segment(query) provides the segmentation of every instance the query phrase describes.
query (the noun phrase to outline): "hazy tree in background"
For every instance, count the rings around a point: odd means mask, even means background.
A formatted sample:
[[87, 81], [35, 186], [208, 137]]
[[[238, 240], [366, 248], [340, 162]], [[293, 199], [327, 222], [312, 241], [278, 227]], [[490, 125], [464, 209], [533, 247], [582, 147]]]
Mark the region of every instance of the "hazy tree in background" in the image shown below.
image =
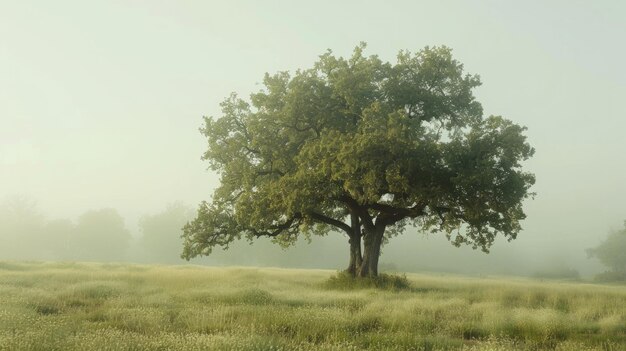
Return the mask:
[[153, 215], [146, 215], [140, 219], [139, 225], [142, 236], [140, 240], [140, 244], [145, 258], [152, 262], [174, 263], [180, 261], [180, 247], [183, 241], [181, 240], [182, 228], [184, 224], [193, 218], [193, 210], [182, 203], [168, 205], [166, 209], [160, 213]]
[[604, 265], [610, 269], [610, 271], [596, 277], [600, 280], [626, 280], [626, 220], [623, 229], [611, 232], [601, 244], [594, 248], [588, 249], [587, 252], [590, 257], [595, 257]]
[[252, 95], [249, 102], [232, 95], [222, 103], [222, 116], [216, 120], [207, 116], [202, 133], [207, 137], [208, 148], [203, 157], [221, 177], [221, 184], [215, 191], [211, 202], [200, 203], [196, 218], [184, 227], [184, 259], [207, 254], [216, 246], [226, 247], [236, 239], [268, 236], [281, 245], [290, 246], [299, 236], [324, 235], [334, 230], [347, 234], [350, 250], [348, 272], [360, 276], [377, 276], [381, 245], [409, 225], [433, 232], [442, 231], [454, 245], [468, 244], [487, 251], [498, 234], [513, 240], [520, 230], [520, 220], [525, 218], [521, 202], [532, 194], [528, 190], [534, 182], [534, 175], [522, 171], [520, 162], [531, 157], [534, 151], [527, 143], [521, 127], [499, 116], [483, 118], [481, 104], [475, 100], [472, 91], [481, 84], [478, 76], [465, 74], [462, 65], [452, 57], [451, 50], [445, 47], [426, 48], [414, 54], [400, 51], [395, 64], [383, 62], [376, 56], [363, 56], [363, 44], [355, 48], [351, 58], [335, 57], [330, 51], [320, 57], [312, 68], [295, 72], [293, 76], [286, 72], [265, 76], [263, 90]]
[[57, 219], [53, 220], [47, 221], [43, 229], [45, 240], [47, 243], [47, 248], [51, 259], [56, 259], [67, 260], [74, 259], [76, 256], [73, 250], [75, 243], [73, 243], [76, 233], [76, 228], [73, 222], [68, 219]]
[[38, 208], [35, 201], [30, 200], [24, 197], [16, 196], [5, 199], [0, 205], [0, 259], [19, 259], [41, 257], [42, 253], [46, 248], [43, 226], [45, 222], [45, 218]]
[[86, 212], [78, 218], [73, 237], [71, 241], [72, 245], [72, 255], [77, 259], [84, 260], [107, 261], [117, 261], [126, 259], [131, 237], [129, 232], [124, 225], [124, 220], [115, 209], [101, 209]]

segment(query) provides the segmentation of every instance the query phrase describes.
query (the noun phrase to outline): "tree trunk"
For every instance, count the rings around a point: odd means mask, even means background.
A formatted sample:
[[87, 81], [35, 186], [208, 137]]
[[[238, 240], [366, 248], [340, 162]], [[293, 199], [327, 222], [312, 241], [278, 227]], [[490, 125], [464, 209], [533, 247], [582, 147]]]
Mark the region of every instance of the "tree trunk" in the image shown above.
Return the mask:
[[350, 245], [350, 260], [348, 268], [347, 267], [346, 272], [353, 276], [355, 276], [359, 267], [360, 267], [362, 263], [361, 248], [361, 237], [354, 236], [349, 239]]
[[353, 230], [351, 234], [349, 239], [350, 247], [350, 258], [349, 265], [345, 272], [349, 273], [352, 276], [356, 276], [358, 270], [362, 263], [361, 246], [361, 232], [360, 223], [359, 219], [357, 215], [351, 214], [351, 227]]
[[378, 263], [380, 254], [380, 250], [382, 242], [382, 237], [384, 232], [384, 228], [382, 229], [374, 229], [366, 230], [364, 237], [364, 251], [361, 265], [357, 272], [359, 277], [374, 277], [378, 276]]

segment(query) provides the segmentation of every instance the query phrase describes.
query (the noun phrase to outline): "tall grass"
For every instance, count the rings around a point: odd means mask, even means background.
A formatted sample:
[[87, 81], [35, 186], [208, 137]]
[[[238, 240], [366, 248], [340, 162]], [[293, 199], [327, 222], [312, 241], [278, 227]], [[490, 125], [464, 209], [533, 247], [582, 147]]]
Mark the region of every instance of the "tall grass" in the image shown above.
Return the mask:
[[354, 281], [330, 271], [238, 268], [213, 268], [190, 266], [156, 266], [109, 264], [0, 262], [0, 350], [359, 350], [364, 349], [387, 350], [624, 350], [626, 343], [626, 287], [566, 282], [550, 282], [527, 279], [485, 279], [417, 274], [384, 277], [378, 281]]
[[349, 290], [373, 288], [392, 291], [409, 290], [410, 288], [410, 283], [405, 274], [403, 276], [381, 273], [377, 277], [357, 278], [345, 272], [338, 272], [337, 274], [333, 275], [326, 281], [324, 285], [326, 288], [340, 290]]

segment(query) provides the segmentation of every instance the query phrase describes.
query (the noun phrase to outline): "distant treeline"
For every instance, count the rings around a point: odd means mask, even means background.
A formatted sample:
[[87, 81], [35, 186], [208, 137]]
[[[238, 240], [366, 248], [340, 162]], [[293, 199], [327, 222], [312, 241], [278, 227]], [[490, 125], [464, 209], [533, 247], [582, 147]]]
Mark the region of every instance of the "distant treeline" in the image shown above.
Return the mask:
[[181, 205], [170, 206], [160, 214], [144, 216], [140, 222], [140, 231], [144, 234], [136, 240], [127, 228], [123, 217], [114, 209], [108, 208], [86, 211], [74, 221], [67, 219], [47, 219], [37, 208], [34, 202], [18, 198], [6, 201], [0, 205], [0, 258], [5, 259], [63, 260], [100, 261], [142, 261], [154, 258], [164, 262], [176, 262], [175, 250], [180, 250], [180, 239], [177, 233], [190, 215], [189, 209]]
[[[108, 208], [86, 211], [75, 220], [65, 219], [48, 219], [37, 207], [35, 202], [20, 198], [13, 198], [0, 203], [0, 260], [122, 261], [173, 264], [186, 263], [180, 256], [182, 249], [181, 228], [194, 216], [194, 209], [182, 204], [170, 204], [162, 212], [142, 216], [138, 223], [138, 235], [132, 235], [123, 218], [116, 209]], [[296, 267], [341, 268], [344, 256], [338, 252], [346, 245], [336, 245], [336, 241], [315, 241], [309, 246], [304, 243], [294, 250], [284, 250], [264, 238], [250, 246], [248, 242], [238, 242], [227, 252], [217, 250], [210, 258], [194, 259], [192, 263], [223, 265], [250, 265]], [[336, 240], [345, 240], [338, 234]]]
[[[136, 235], [132, 235], [124, 219], [117, 210], [109, 208], [86, 211], [73, 220], [46, 218], [33, 201], [13, 198], [0, 203], [0, 260], [91, 261], [118, 261], [148, 263], [179, 264], [187, 263], [180, 256], [182, 249], [181, 227], [195, 215], [194, 209], [182, 204], [170, 204], [158, 213], [147, 214], [139, 219]], [[525, 244], [518, 242], [498, 242], [488, 255], [467, 247], [457, 248], [450, 245], [442, 235], [427, 235], [415, 232], [410, 232], [384, 246], [380, 264], [381, 271], [436, 271], [469, 274], [525, 275], [549, 279], [578, 279], [579, 275], [586, 278], [605, 270], [596, 258], [590, 260], [585, 253], [585, 247], [577, 247], [575, 242], [560, 242], [553, 247], [549, 245], [538, 246], [532, 242]], [[326, 237], [300, 238], [293, 247], [284, 249], [267, 238], [261, 238], [251, 243], [244, 241], [235, 242], [227, 251], [215, 250], [209, 257], [193, 259], [191, 264], [269, 266], [303, 268], [319, 268], [340, 270], [346, 267], [347, 236], [332, 232]], [[600, 250], [596, 249], [595, 254], [599, 257]]]

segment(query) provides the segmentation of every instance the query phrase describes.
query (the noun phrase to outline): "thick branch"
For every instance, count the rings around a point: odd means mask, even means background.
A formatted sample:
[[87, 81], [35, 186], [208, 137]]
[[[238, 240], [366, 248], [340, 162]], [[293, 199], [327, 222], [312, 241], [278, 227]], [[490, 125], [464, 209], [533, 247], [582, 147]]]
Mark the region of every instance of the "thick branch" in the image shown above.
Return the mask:
[[417, 202], [414, 206], [407, 208], [403, 207], [399, 208], [390, 205], [377, 203], [369, 206], [373, 209], [380, 211], [381, 213], [377, 218], [376, 225], [392, 225], [401, 220], [405, 218], [415, 218], [421, 216], [426, 215], [425, 211], [426, 204], [422, 202]]
[[[242, 149], [243, 148], [248, 151], [248, 152], [256, 155], [260, 155], [262, 153], [259, 150], [253, 149], [249, 147], [246, 145], [242, 145]], [[225, 141], [224, 141], [225, 143], [227, 142]]]
[[325, 223], [336, 227], [344, 231], [350, 236], [352, 235], [352, 229], [350, 226], [343, 222], [316, 212], [310, 212], [309, 211], [308, 216], [317, 221]]
[[368, 211], [366, 207], [360, 205], [357, 201], [346, 194], [344, 194], [337, 199], [337, 200], [342, 202], [346, 204], [349, 208], [349, 209], [360, 217], [363, 225], [369, 229], [374, 229], [374, 223], [372, 217]]
[[296, 214], [284, 223], [274, 226], [270, 227], [270, 231], [259, 231], [254, 228], [247, 228], [251, 233], [257, 237], [264, 236], [274, 237], [280, 235], [284, 231], [290, 228], [296, 222], [303, 218], [300, 214]]

